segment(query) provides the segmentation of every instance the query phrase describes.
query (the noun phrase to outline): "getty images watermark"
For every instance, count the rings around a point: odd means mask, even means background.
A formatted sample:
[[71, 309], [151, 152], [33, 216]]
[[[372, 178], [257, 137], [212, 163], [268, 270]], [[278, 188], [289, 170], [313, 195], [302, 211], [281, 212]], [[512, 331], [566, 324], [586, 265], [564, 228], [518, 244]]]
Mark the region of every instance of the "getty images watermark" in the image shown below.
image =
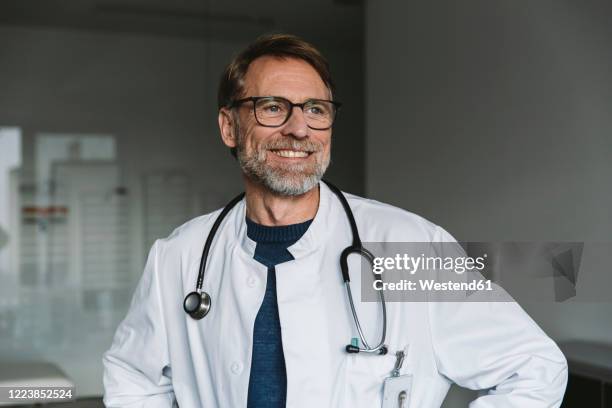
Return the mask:
[[[468, 256], [447, 257], [435, 256], [427, 256], [423, 253], [417, 256], [413, 256], [406, 253], [401, 254], [397, 253], [392, 257], [374, 257], [372, 265], [372, 272], [379, 276], [373, 281], [372, 285], [375, 290], [430, 291], [457, 291], [494, 290], [491, 280], [483, 278], [460, 281], [455, 281], [451, 279], [439, 281], [429, 274], [424, 274], [424, 277], [413, 278], [417, 272], [427, 272], [438, 271], [451, 272], [457, 275], [462, 275], [467, 272], [482, 272], [485, 268], [485, 262], [487, 254], [475, 258]], [[398, 281], [386, 282], [382, 279], [382, 274], [386, 271], [402, 271], [412, 279], [402, 279]]]
[[[374, 257], [372, 263], [362, 259], [360, 280], [362, 301], [378, 301], [381, 290], [386, 301], [445, 301], [468, 301], [472, 302], [513, 301], [561, 302], [571, 298], [575, 301], [596, 302], [608, 302], [612, 300], [611, 291], [602, 289], [612, 287], [612, 276], [610, 269], [612, 258], [612, 243], [554, 242], [420, 242], [373, 243], [363, 243]], [[356, 277], [352, 276], [353, 283]]]

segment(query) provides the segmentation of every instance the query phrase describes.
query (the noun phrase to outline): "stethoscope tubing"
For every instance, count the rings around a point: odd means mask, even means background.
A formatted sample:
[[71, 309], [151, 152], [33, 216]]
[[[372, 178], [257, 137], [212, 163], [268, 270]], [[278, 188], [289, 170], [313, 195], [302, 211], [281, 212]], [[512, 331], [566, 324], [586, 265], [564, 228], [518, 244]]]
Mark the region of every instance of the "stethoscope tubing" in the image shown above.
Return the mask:
[[[386, 354], [387, 350], [385, 344], [387, 325], [387, 317], [386, 304], [382, 290], [379, 292], [383, 321], [381, 340], [374, 348], [370, 346], [362, 329], [351, 291], [348, 263], [348, 255], [357, 254], [366, 259], [373, 266], [374, 257], [363, 245], [360, 238], [355, 219], [349, 204], [341, 191], [335, 186], [326, 180], [322, 180], [339, 199], [347, 216], [351, 229], [353, 240], [352, 245], [343, 250], [340, 257], [340, 264], [342, 275], [355, 325], [363, 347], [348, 345], [345, 349], [350, 353], [360, 352]], [[223, 209], [216, 219], [209, 233], [202, 252], [195, 292], [191, 292], [186, 296], [183, 306], [186, 312], [193, 318], [199, 320], [207, 314], [211, 306], [210, 296], [202, 290], [207, 260], [214, 237], [223, 220], [232, 208], [246, 196], [244, 192], [232, 199]], [[206, 308], [199, 302], [207, 303]]]

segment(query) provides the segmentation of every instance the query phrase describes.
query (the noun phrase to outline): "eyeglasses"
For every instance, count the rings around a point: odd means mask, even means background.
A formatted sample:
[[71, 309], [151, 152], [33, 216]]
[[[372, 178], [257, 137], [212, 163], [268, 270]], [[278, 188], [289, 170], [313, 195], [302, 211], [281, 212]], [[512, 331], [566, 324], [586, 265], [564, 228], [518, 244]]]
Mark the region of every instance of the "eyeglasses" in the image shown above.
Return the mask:
[[302, 103], [293, 103], [285, 98], [274, 96], [255, 96], [233, 101], [229, 106], [231, 108], [239, 106], [247, 102], [252, 102], [256, 120], [261, 126], [270, 127], [279, 127], [285, 124], [289, 119], [293, 111], [293, 108], [297, 106], [302, 110], [307, 126], [314, 130], [326, 130], [332, 127], [338, 110], [342, 104], [331, 100], [309, 99]]

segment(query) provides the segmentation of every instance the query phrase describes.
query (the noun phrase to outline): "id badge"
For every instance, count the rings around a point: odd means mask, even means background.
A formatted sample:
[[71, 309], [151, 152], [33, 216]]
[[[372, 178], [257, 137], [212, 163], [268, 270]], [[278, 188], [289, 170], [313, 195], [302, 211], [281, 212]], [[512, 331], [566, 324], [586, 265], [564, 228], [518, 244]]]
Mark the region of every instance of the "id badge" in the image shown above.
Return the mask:
[[383, 389], [383, 401], [382, 408], [408, 408], [410, 399], [412, 383], [412, 375], [402, 375], [398, 376], [385, 377]]

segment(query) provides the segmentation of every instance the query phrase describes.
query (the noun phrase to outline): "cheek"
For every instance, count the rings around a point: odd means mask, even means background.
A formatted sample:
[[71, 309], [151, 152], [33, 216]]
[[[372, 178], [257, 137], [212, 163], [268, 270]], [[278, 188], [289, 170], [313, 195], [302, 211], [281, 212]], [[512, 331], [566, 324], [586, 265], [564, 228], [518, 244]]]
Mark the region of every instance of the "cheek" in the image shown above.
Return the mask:
[[244, 144], [247, 150], [252, 151], [260, 150], [267, 140], [271, 138], [271, 137], [274, 132], [264, 128], [254, 125], [250, 125], [243, 130], [242, 134], [244, 138]]
[[324, 153], [327, 154], [330, 152], [331, 148], [331, 134], [330, 134], [325, 137], [321, 138], [320, 143], [322, 144]]
[[257, 145], [257, 136], [254, 130], [254, 126], [250, 123], [248, 123], [243, 125], [240, 129], [240, 135], [241, 145], [248, 150]]

